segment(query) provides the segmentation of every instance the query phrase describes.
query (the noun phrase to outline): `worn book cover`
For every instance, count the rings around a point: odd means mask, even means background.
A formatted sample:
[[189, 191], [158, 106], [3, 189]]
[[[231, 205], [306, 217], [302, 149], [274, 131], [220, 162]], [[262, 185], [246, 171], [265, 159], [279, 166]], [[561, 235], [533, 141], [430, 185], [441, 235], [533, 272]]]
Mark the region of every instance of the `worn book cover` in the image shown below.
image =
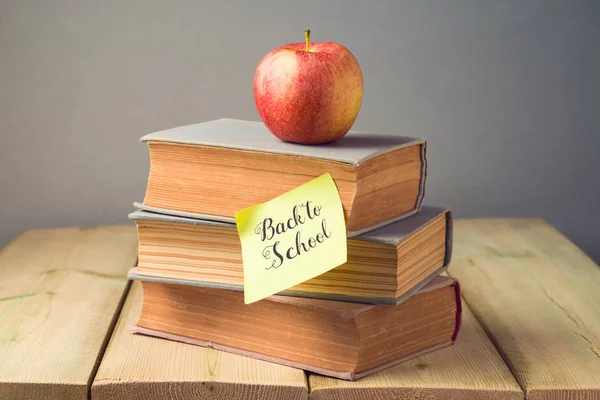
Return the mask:
[[191, 285], [171, 280], [142, 281], [144, 299], [140, 318], [133, 331], [140, 333], [212, 348], [256, 358], [343, 379], [354, 380], [422, 354], [453, 344], [459, 331], [461, 316], [460, 290], [457, 281], [441, 275], [399, 305], [376, 305], [280, 296], [273, 296], [249, 305], [244, 304], [243, 293], [239, 292]]
[[232, 222], [236, 211], [270, 200], [325, 173], [330, 173], [334, 179], [342, 201], [347, 222], [348, 237], [354, 236], [410, 216], [419, 210], [424, 196], [427, 166], [426, 157], [426, 140], [417, 138], [353, 131], [340, 140], [332, 143], [310, 146], [284, 142], [273, 136], [261, 122], [226, 119], [219, 119], [149, 134], [140, 139], [149, 146], [151, 164], [144, 201], [135, 205], [144, 210], [194, 218]]
[[[379, 304], [397, 304], [444, 271], [450, 261], [452, 252], [452, 214], [449, 208], [424, 206], [418, 214], [362, 235], [347, 239], [347, 262], [331, 270], [280, 293], [284, 295]], [[241, 245], [235, 225], [221, 222], [181, 217], [143, 211], [137, 211], [129, 215], [136, 223], [139, 241], [137, 274], [148, 280], [155, 278], [194, 282], [198, 285], [233, 290], [243, 290], [244, 281]], [[280, 248], [281, 255], [286, 253]], [[304, 251], [300, 248], [293, 251]]]

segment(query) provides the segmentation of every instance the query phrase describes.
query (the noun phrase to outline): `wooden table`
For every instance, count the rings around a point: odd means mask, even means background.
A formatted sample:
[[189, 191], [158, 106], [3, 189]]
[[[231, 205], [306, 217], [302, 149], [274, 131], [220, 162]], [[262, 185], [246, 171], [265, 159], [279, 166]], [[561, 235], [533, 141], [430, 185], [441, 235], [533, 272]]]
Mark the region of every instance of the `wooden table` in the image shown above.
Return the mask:
[[600, 268], [566, 238], [543, 221], [527, 219], [488, 219], [484, 220], [460, 220], [455, 222], [455, 250], [449, 274], [459, 279], [463, 292], [464, 320], [457, 344], [354, 382], [341, 381], [278, 365], [208, 349], [131, 334], [126, 327], [136, 322], [140, 310], [141, 292], [138, 284], [128, 285], [126, 271], [136, 263], [136, 234], [134, 228], [116, 226], [27, 231], [16, 238], [0, 253], [0, 399], [128, 399], [414, 399], [600, 399]]

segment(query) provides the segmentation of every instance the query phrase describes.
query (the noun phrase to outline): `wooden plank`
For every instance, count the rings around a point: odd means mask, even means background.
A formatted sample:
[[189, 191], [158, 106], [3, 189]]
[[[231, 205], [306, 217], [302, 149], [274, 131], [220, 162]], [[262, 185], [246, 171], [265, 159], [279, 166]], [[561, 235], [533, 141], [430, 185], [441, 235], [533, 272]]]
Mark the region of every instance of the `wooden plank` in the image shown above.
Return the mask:
[[142, 291], [140, 282], [134, 282], [92, 387], [92, 400], [127, 399], [151, 400], [156, 399], [202, 399], [206, 398], [225, 399], [247, 399], [284, 400], [306, 399], [308, 395], [307, 381], [303, 371], [254, 359], [206, 348], [134, 334], [128, 331], [127, 327], [137, 322], [141, 309]]
[[73, 228], [27, 231], [12, 241], [0, 254], [0, 399], [87, 399], [91, 380], [115, 319], [124, 291], [127, 286], [126, 272], [136, 261], [137, 239], [134, 227], [98, 227], [87, 229]]
[[465, 299], [490, 335], [529, 399], [600, 399], [600, 268], [572, 243], [544, 221], [515, 219], [459, 220], [455, 226], [455, 254], [449, 272], [461, 282]]
[[481, 327], [467, 306], [463, 304], [463, 325], [455, 345], [414, 359], [353, 382], [344, 381], [312, 374], [309, 378], [311, 390], [311, 400], [407, 399], [484, 399], [516, 400], [523, 399], [522, 391]]

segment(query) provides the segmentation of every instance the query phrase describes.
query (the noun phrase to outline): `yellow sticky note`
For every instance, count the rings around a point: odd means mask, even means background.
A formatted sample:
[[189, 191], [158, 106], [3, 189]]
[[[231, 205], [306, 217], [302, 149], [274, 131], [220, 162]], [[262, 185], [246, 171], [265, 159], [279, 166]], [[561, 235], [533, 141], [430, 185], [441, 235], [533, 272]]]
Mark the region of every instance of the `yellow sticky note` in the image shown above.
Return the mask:
[[328, 271], [346, 262], [347, 258], [347, 244], [345, 220], [341, 200], [331, 174], [327, 173], [317, 178], [265, 203], [259, 204], [236, 212], [235, 217], [242, 248], [245, 304], [252, 303], [287, 289]]

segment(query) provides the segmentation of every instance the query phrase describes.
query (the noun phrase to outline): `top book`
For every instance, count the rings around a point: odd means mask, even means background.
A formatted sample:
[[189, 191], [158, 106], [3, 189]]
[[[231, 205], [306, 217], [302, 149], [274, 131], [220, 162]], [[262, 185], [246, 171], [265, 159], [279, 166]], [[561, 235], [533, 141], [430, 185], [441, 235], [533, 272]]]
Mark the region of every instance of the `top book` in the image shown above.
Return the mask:
[[352, 131], [339, 141], [327, 144], [310, 146], [285, 142], [278, 139], [260, 122], [229, 119], [220, 119], [156, 132], [142, 137], [140, 141], [148, 143], [151, 164], [144, 204], [135, 203], [138, 208], [161, 213], [218, 221], [234, 222], [235, 211], [270, 200], [327, 172], [333, 177], [342, 201], [349, 238], [409, 216], [419, 211], [423, 199], [426, 174], [426, 140], [416, 138]]

